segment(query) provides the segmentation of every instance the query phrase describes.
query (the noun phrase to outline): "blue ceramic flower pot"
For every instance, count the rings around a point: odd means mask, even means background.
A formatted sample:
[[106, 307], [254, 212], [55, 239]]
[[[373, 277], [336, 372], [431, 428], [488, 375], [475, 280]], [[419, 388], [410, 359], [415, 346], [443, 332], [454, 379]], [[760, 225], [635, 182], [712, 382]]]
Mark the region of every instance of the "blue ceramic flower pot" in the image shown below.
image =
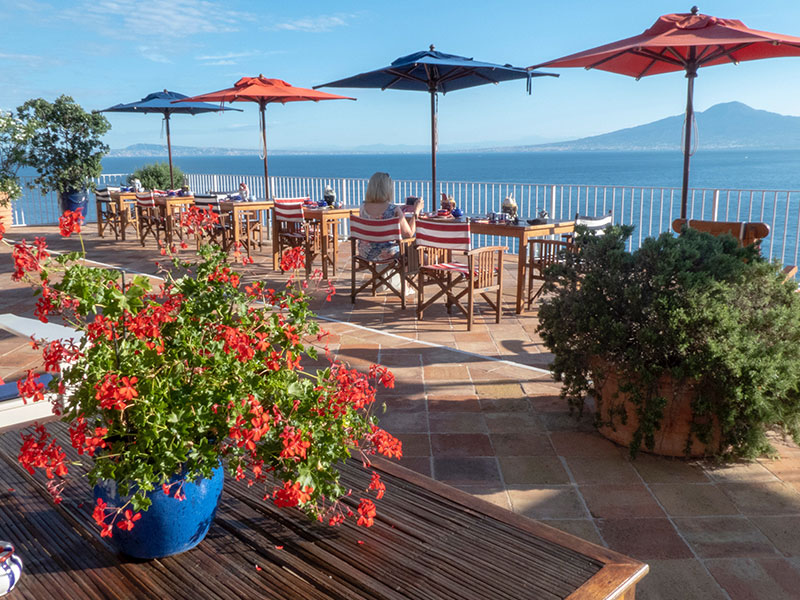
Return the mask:
[[63, 213], [68, 210], [75, 211], [80, 208], [84, 221], [87, 215], [88, 201], [88, 191], [84, 189], [77, 191], [72, 191], [61, 193], [59, 197], [61, 212]]
[[[152, 502], [150, 509], [141, 512], [141, 517], [130, 531], [122, 530], [115, 525], [111, 541], [119, 552], [135, 558], [150, 559], [159, 558], [184, 552], [194, 547], [204, 539], [214, 518], [224, 482], [224, 472], [221, 465], [214, 469], [212, 478], [186, 482], [183, 487], [184, 500], [177, 500], [172, 496], [178, 486], [172, 486], [170, 496], [165, 495], [160, 486], [147, 494]], [[122, 506], [127, 500], [119, 498], [115, 481], [103, 481], [94, 487], [95, 500], [102, 499], [110, 506]], [[170, 482], [179, 481], [182, 476], [176, 475]]]

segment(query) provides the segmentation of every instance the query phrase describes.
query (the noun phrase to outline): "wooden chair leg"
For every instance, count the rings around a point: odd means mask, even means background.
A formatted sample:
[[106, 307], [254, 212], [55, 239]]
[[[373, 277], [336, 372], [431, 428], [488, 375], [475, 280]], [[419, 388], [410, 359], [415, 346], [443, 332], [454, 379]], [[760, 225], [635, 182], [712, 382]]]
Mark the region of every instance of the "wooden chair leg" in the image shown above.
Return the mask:
[[468, 280], [468, 297], [467, 320], [467, 331], [471, 331], [472, 327], [473, 320], [474, 300], [474, 286], [472, 281]]
[[356, 295], [356, 260], [355, 249], [356, 251], [354, 240], [352, 244], [351, 261], [351, 303], [355, 305]]
[[423, 317], [424, 297], [425, 277], [422, 271], [418, 271], [417, 287], [418, 285], [417, 292], [418, 296], [417, 301], [417, 319], [422, 321]]

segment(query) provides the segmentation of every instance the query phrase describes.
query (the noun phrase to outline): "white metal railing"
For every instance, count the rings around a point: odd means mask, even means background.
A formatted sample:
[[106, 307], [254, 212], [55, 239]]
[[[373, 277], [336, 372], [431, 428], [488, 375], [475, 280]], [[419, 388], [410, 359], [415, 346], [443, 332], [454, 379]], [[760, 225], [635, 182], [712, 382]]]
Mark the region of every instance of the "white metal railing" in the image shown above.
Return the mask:
[[[535, 218], [543, 208], [553, 218], [569, 220], [577, 214], [596, 215], [612, 212], [616, 223], [630, 224], [636, 227], [630, 243], [631, 248], [639, 247], [643, 239], [670, 230], [672, 221], [679, 215], [681, 189], [664, 187], [512, 183], [467, 182], [438, 182], [437, 194], [447, 193], [466, 214], [476, 216], [499, 211], [504, 197], [512, 195], [518, 203], [520, 219]], [[800, 190], [737, 190], [697, 188], [690, 190], [688, 212], [689, 218], [731, 221], [760, 221], [769, 224], [770, 234], [762, 244], [762, 254], [785, 264], [800, 264]], [[269, 177], [272, 197], [308, 196], [320, 200], [326, 185], [333, 187], [338, 199], [346, 205], [358, 205], [363, 201], [367, 180], [355, 178]], [[26, 195], [14, 204], [15, 224], [55, 224], [59, 217], [56, 194], [44, 195], [27, 186], [33, 178], [21, 178]], [[238, 190], [239, 182], [246, 182], [255, 198], [264, 198], [264, 176], [240, 175], [189, 174], [186, 178], [188, 186], [197, 193]], [[431, 196], [430, 180], [396, 180], [395, 195], [398, 203], [408, 196], [421, 196], [427, 209]], [[98, 177], [97, 186], [116, 185], [127, 181], [127, 174], [111, 174]], [[478, 244], [500, 244], [500, 239], [482, 236]], [[87, 221], [96, 220], [94, 202], [89, 202]], [[343, 224], [340, 234], [345, 237], [348, 228]]]

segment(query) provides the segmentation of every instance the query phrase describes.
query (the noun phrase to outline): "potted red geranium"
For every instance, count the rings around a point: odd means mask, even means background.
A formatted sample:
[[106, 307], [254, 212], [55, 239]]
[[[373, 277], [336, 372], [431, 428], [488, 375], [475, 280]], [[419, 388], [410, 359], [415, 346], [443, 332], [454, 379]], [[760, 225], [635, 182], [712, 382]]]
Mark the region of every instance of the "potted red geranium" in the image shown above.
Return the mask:
[[[44, 321], [55, 314], [83, 334], [80, 343], [50, 342], [42, 347], [47, 370], [56, 374], [49, 388], [57, 393], [74, 449], [87, 458], [89, 482], [96, 486], [94, 516], [104, 536], [112, 536], [126, 554], [142, 557], [162, 556], [187, 549], [200, 541], [194, 522], [209, 524], [222, 486], [222, 472], [265, 488], [265, 498], [283, 506], [296, 506], [315, 518], [333, 525], [351, 517], [369, 527], [376, 512], [371, 496], [382, 497], [384, 487], [376, 473], [362, 496], [356, 512], [338, 502], [349, 491], [340, 484], [337, 463], [354, 453], [368, 463], [370, 453], [400, 458], [401, 443], [379, 427], [372, 412], [377, 384], [393, 387], [392, 373], [376, 364], [365, 375], [335, 361], [320, 371], [303, 370], [303, 358], [316, 356], [316, 349], [308, 343], [323, 338], [303, 287], [292, 280], [279, 291], [259, 281], [245, 285], [217, 246], [202, 245], [195, 260], [185, 260], [173, 252], [173, 263], [157, 290], [144, 275], [128, 276], [117, 270], [92, 267], [84, 259], [84, 252], [52, 256], [42, 239], [31, 245], [21, 241], [14, 247], [15, 278], [33, 282], [39, 294], [36, 313]], [[30, 471], [45, 469], [55, 501], [75, 468], [65, 463], [65, 454], [44, 427], [38, 426], [34, 433], [25, 433], [19, 459]], [[163, 545], [155, 544], [153, 531], [178, 520], [174, 515], [150, 515], [163, 509], [186, 513], [188, 532], [171, 531]], [[23, 395], [33, 401], [43, 401], [44, 386], [31, 374], [19, 384]], [[195, 228], [213, 224], [214, 213], [193, 211], [184, 223]], [[80, 221], [73, 212], [62, 217], [62, 235], [80, 231]], [[302, 249], [285, 254], [284, 265], [292, 270], [303, 265]], [[211, 508], [200, 506], [210, 498]]]

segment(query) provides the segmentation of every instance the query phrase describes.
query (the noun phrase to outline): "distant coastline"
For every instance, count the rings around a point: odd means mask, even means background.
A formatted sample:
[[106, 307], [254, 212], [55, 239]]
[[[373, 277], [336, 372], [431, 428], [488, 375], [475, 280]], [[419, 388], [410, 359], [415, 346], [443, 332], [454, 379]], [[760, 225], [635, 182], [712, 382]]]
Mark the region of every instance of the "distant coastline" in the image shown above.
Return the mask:
[[[739, 102], [729, 102], [716, 105], [698, 114], [696, 118], [699, 131], [700, 147], [704, 150], [800, 150], [800, 117], [782, 115], [752, 108]], [[680, 150], [680, 135], [683, 125], [683, 115], [677, 115], [653, 122], [604, 134], [567, 141], [521, 145], [473, 144], [457, 145], [440, 144], [439, 152], [453, 154], [528, 153], [599, 151], [620, 152], [668, 152]], [[426, 155], [430, 151], [428, 146], [371, 144], [352, 148], [324, 147], [301, 149], [270, 149], [270, 156], [339, 155]], [[173, 157], [208, 157], [259, 156], [256, 150], [216, 147], [172, 146]], [[167, 156], [167, 146], [159, 144], [134, 144], [125, 148], [111, 150], [109, 157], [145, 157], [158, 158]]]

